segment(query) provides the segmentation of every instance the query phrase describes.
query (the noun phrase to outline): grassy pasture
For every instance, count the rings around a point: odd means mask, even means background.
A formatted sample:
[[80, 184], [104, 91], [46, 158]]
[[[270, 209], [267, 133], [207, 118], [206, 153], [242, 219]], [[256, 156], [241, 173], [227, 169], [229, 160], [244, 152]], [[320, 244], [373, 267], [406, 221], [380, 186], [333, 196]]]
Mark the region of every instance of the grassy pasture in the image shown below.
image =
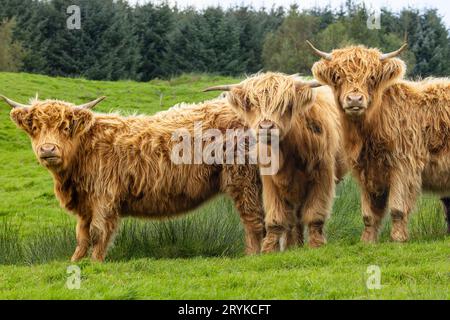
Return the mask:
[[[167, 299], [229, 299], [233, 298], [252, 299], [296, 299], [313, 298], [352, 299], [409, 298], [450, 299], [450, 239], [446, 234], [445, 221], [439, 201], [435, 197], [423, 196], [410, 223], [411, 241], [404, 245], [389, 242], [389, 223], [384, 226], [379, 244], [367, 246], [358, 242], [363, 226], [360, 216], [358, 189], [349, 177], [339, 186], [332, 216], [327, 226], [328, 245], [319, 249], [299, 248], [282, 253], [251, 257], [243, 256], [243, 231], [231, 202], [226, 197], [218, 197], [203, 206], [196, 212], [175, 220], [160, 222], [125, 219], [105, 264], [98, 264], [85, 260], [78, 264], [81, 269], [81, 289], [71, 291], [66, 287], [68, 260], [75, 246], [75, 219], [62, 210], [54, 196], [51, 177], [36, 161], [26, 135], [18, 130], [9, 119], [9, 108], [1, 103], [0, 110], [0, 298], [140, 299], [144, 298]], [[37, 92], [40, 98], [54, 98], [81, 103], [104, 94], [109, 98], [97, 107], [99, 111], [119, 110], [125, 114], [135, 112], [151, 114], [169, 107], [178, 102], [198, 102], [216, 95], [201, 93], [201, 89], [213, 84], [232, 82], [237, 79], [200, 75], [187, 75], [168, 81], [155, 80], [148, 83], [87, 81], [82, 79], [66, 79], [24, 74], [0, 73], [0, 93], [24, 103]], [[368, 265], [378, 265], [381, 271], [381, 290], [368, 290], [365, 285]]]

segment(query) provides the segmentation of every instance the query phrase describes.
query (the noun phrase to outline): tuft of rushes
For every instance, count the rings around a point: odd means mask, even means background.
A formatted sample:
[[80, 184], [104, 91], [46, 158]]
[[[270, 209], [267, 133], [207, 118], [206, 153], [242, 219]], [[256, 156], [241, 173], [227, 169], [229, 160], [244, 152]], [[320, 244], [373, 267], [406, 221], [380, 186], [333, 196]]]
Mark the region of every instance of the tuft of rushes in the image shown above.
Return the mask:
[[14, 264], [23, 261], [23, 248], [21, 240], [19, 236], [19, 232], [18, 227], [14, 226], [5, 219], [3, 217], [0, 224], [0, 264]]
[[197, 256], [237, 256], [243, 251], [243, 234], [238, 215], [231, 202], [223, 196], [202, 207], [196, 212], [181, 218], [159, 222], [155, 221], [142, 221], [131, 218], [124, 221], [109, 253], [109, 260], [127, 260], [144, 257], [163, 258], [185, 258]]

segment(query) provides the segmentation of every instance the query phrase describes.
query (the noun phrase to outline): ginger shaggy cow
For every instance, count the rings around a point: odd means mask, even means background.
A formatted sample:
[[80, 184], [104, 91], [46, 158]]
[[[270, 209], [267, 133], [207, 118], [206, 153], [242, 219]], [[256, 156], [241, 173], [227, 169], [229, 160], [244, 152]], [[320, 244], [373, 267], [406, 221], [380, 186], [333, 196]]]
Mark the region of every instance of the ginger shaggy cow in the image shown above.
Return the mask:
[[[335, 50], [331, 53], [322, 52], [310, 44], [313, 49], [322, 59], [314, 64], [312, 71], [317, 80], [332, 87], [342, 118], [345, 146], [354, 174], [361, 188], [362, 211], [365, 228], [361, 239], [366, 242], [376, 242], [382, 217], [390, 210], [392, 225], [391, 238], [395, 241], [406, 241], [408, 237], [407, 224], [409, 216], [422, 190], [445, 196], [450, 195], [450, 79], [428, 79], [417, 82], [403, 81], [406, 67], [403, 61], [395, 57], [406, 48], [406, 44], [396, 51], [385, 55], [377, 49], [371, 49], [361, 46], [356, 46]], [[444, 205], [448, 207], [448, 199], [443, 198]]]
[[245, 228], [247, 253], [259, 253], [264, 233], [264, 217], [261, 201], [261, 185], [257, 165], [176, 164], [171, 161], [171, 152], [176, 142], [172, 138], [172, 132], [182, 128], [192, 132], [195, 123], [202, 123], [204, 129], [211, 128], [222, 130], [243, 126], [237, 115], [224, 99], [181, 108], [153, 116], [138, 115], [125, 117], [115, 114], [94, 113], [90, 109], [102, 100], [101, 98], [81, 106], [54, 100], [34, 101], [28, 106], [3, 98], [12, 108], [11, 119], [30, 136], [33, 149], [40, 163], [48, 169], [53, 176], [55, 194], [64, 208], [76, 214], [78, 222], [76, 228], [77, 246], [71, 260], [76, 261], [86, 256], [89, 247], [93, 246], [92, 259], [104, 261], [108, 244], [118, 227], [120, 218], [126, 216], [137, 216], [149, 218], [159, 218], [172, 217], [195, 208], [221, 191], [233, 198]]
[[[266, 236], [263, 242], [262, 251], [267, 252], [281, 250], [291, 245], [303, 243], [304, 224], [309, 232], [309, 246], [318, 247], [326, 242], [323, 230], [324, 224], [330, 213], [335, 193], [335, 184], [346, 172], [340, 129], [339, 116], [331, 91], [326, 87], [312, 89], [321, 85], [316, 82], [303, 82], [295, 76], [269, 72], [248, 78], [239, 84], [213, 87], [205, 90], [227, 90], [230, 103], [260, 138], [263, 131], [275, 129], [279, 131], [279, 171], [273, 175], [262, 175], [263, 189], [263, 200], [265, 212]], [[273, 140], [266, 139], [269, 145]]]

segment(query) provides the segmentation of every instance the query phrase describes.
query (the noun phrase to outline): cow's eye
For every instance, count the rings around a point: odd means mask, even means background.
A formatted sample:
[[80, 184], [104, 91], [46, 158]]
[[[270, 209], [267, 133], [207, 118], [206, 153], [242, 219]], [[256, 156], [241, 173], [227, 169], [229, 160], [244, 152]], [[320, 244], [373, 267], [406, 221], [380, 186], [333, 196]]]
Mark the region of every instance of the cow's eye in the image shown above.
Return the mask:
[[70, 131], [70, 127], [69, 126], [65, 126], [67, 127], [63, 127], [65, 128], [63, 129], [65, 133], [69, 133]]
[[377, 77], [375, 76], [371, 76], [370, 78], [370, 82], [372, 86], [375, 86], [377, 82]]
[[37, 132], [38, 128], [36, 125], [33, 125], [32, 127], [32, 131], [33, 133]]
[[341, 80], [341, 76], [339, 74], [335, 73], [333, 78], [334, 82], [339, 82]]

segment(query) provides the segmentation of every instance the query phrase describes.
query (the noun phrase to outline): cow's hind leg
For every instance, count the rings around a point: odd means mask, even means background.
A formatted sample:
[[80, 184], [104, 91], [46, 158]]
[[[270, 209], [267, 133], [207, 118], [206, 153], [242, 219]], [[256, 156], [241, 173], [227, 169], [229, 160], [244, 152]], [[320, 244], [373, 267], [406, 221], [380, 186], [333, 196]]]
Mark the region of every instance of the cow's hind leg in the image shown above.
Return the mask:
[[223, 178], [223, 183], [222, 190], [234, 200], [234, 203], [240, 215], [240, 218], [245, 230], [246, 254], [256, 254], [261, 252], [261, 245], [265, 234], [264, 217], [264, 211], [262, 206], [261, 193], [261, 182], [260, 182], [257, 169], [255, 168], [254, 172], [242, 172], [233, 175], [232, 169], [226, 172]]
[[245, 198], [245, 193], [241, 196], [235, 197], [235, 203], [236, 207], [239, 212], [241, 220], [243, 224], [245, 232], [246, 252], [248, 254], [256, 254], [261, 252], [261, 246], [265, 233], [264, 220], [264, 216], [262, 206], [253, 202], [252, 200]]
[[91, 221], [90, 217], [78, 215], [77, 218], [76, 234], [77, 242], [77, 246], [73, 255], [72, 256], [71, 261], [75, 262], [85, 257], [89, 248], [90, 242], [90, 232], [89, 230]]
[[94, 214], [90, 228], [91, 239], [93, 247], [92, 256], [92, 260], [102, 262], [105, 258], [108, 246], [117, 230], [119, 222], [119, 218], [117, 214], [108, 214], [104, 215], [97, 212], [97, 215]]
[[446, 198], [441, 198], [442, 204], [443, 202], [444, 212], [447, 224], [447, 233], [450, 234], [450, 198], [444, 197]]
[[304, 225], [302, 221], [302, 217], [299, 217], [297, 222], [295, 230], [296, 242], [297, 245], [302, 246], [304, 243]]
[[286, 247], [289, 248], [289, 247], [302, 246], [304, 243], [304, 224], [302, 220], [303, 219], [302, 214], [302, 209], [301, 207], [297, 209], [295, 227], [289, 232], [287, 236]]

